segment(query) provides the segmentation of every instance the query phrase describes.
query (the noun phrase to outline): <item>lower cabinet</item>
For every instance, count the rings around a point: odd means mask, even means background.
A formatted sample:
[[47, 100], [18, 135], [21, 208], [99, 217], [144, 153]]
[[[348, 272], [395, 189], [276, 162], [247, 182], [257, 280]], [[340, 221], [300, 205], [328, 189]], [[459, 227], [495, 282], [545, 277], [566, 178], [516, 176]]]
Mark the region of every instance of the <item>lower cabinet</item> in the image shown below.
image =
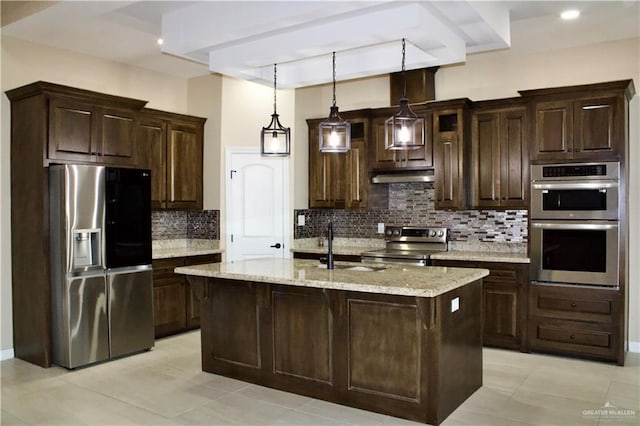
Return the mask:
[[578, 286], [553, 286], [532, 284], [530, 288], [529, 305], [529, 340], [531, 350], [612, 361], [622, 365], [624, 361], [624, 311], [621, 294], [617, 290], [595, 289]]
[[153, 261], [153, 297], [154, 317], [155, 337], [159, 338], [197, 328], [200, 326], [200, 302], [196, 297], [184, 275], [174, 273], [173, 271], [176, 267], [199, 264], [220, 262], [221, 258], [220, 254], [158, 259]]
[[483, 345], [488, 346], [527, 351], [526, 327], [527, 321], [527, 296], [528, 264], [438, 260], [433, 260], [434, 266], [464, 267], [489, 269], [490, 274], [483, 279], [482, 303], [483, 307]]

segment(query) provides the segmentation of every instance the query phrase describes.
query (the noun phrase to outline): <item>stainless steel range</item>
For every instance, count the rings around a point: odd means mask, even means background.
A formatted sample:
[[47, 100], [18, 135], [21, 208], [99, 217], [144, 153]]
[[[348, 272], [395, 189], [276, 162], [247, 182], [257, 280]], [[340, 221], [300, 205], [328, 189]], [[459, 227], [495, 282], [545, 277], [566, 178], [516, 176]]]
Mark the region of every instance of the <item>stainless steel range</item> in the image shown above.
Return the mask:
[[423, 266], [430, 265], [430, 259], [432, 254], [443, 252], [447, 251], [447, 228], [431, 227], [429, 228], [388, 226], [385, 231], [386, 248], [362, 253], [362, 262], [382, 262], [403, 263], [412, 265]]

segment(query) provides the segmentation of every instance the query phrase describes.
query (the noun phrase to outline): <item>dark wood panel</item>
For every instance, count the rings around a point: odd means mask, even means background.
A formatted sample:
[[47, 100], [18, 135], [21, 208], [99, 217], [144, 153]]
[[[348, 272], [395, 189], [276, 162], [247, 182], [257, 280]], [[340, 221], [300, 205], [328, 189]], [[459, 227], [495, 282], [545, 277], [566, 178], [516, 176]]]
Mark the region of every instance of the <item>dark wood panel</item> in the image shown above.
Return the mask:
[[541, 102], [536, 105], [536, 133], [535, 137], [536, 151], [536, 158], [541, 159], [545, 158], [545, 154], [549, 159], [558, 158], [558, 154], [568, 153], [573, 144], [573, 114], [571, 102], [565, 101], [554, 101], [550, 102]]
[[271, 296], [273, 313], [273, 368], [275, 374], [283, 374], [311, 380], [329, 383], [332, 381], [332, 356], [333, 334], [332, 318], [327, 301], [322, 292], [316, 291], [304, 292], [284, 291], [273, 291]]
[[140, 119], [136, 129], [136, 142], [138, 149], [138, 163], [140, 168], [151, 169], [151, 191], [152, 209], [158, 209], [166, 207], [166, 135], [166, 124], [162, 120], [144, 117]]
[[613, 153], [617, 152], [618, 146], [619, 135], [615, 134], [618, 111], [618, 103], [616, 97], [609, 97], [605, 98], [577, 101], [574, 103], [575, 129], [576, 134], [575, 139], [575, 152], [578, 153], [584, 152], [585, 154], [594, 153], [604, 153], [608, 152]]
[[242, 365], [257, 368], [261, 368], [260, 337], [261, 330], [259, 323], [258, 309], [257, 286], [251, 283], [238, 281], [228, 282], [221, 280], [217, 280], [212, 292], [207, 309], [211, 309], [211, 321], [215, 324], [224, 324], [229, 326], [215, 327], [211, 335], [211, 356], [215, 361]]
[[586, 330], [582, 330], [578, 328], [570, 328], [543, 324], [538, 326], [537, 331], [537, 339], [574, 344], [579, 345], [600, 347], [609, 348], [611, 343], [611, 333], [609, 332]]
[[529, 199], [528, 195], [529, 191], [529, 142], [527, 136], [527, 129], [528, 127], [526, 109], [519, 108], [513, 111], [506, 112], [501, 115], [502, 124], [501, 145], [501, 160], [502, 164], [501, 179], [501, 189], [502, 205], [506, 207], [513, 207], [528, 208], [529, 203]]
[[612, 312], [612, 300], [585, 300], [576, 295], [576, 297], [570, 298], [566, 298], [546, 297], [542, 296], [538, 298], [538, 308], [544, 310], [557, 310], [575, 312], [601, 314], [610, 315]]
[[132, 165], [136, 164], [137, 157], [135, 112], [131, 111], [123, 111], [111, 109], [103, 109], [101, 112], [101, 135], [100, 139], [101, 143], [99, 153], [102, 158], [101, 162], [112, 164], [127, 165]]
[[505, 337], [510, 340], [515, 341], [518, 335], [517, 331], [518, 320], [517, 315], [518, 311], [517, 302], [518, 304], [517, 292], [504, 286], [494, 288], [485, 288], [483, 292], [484, 318], [484, 328], [485, 344], [490, 343], [493, 336], [501, 337]]
[[169, 335], [185, 329], [187, 320], [185, 306], [185, 282], [183, 277], [178, 279], [154, 280], [153, 297], [155, 335], [158, 337]]
[[349, 389], [376, 394], [382, 394], [388, 397], [416, 401], [420, 400], [421, 364], [420, 321], [416, 305], [411, 305], [353, 299], [349, 298], [348, 303], [348, 315], [349, 327], [348, 331]]
[[529, 328], [531, 350], [535, 351], [564, 354], [582, 357], [614, 361], [616, 357], [616, 346], [620, 343], [619, 336], [608, 326], [602, 324], [562, 320], [536, 317], [530, 321]]
[[91, 161], [91, 155], [98, 152], [97, 139], [97, 121], [95, 108], [87, 104], [70, 99], [62, 98], [53, 98], [50, 102], [48, 153], [49, 159], [66, 160]]
[[475, 188], [477, 192], [475, 204], [488, 207], [500, 205], [501, 180], [500, 139], [499, 114], [495, 113], [488, 113], [486, 114], [478, 114], [474, 121], [474, 132], [473, 136], [474, 140], [474, 152], [477, 153], [475, 160], [478, 163], [475, 165], [477, 180]]

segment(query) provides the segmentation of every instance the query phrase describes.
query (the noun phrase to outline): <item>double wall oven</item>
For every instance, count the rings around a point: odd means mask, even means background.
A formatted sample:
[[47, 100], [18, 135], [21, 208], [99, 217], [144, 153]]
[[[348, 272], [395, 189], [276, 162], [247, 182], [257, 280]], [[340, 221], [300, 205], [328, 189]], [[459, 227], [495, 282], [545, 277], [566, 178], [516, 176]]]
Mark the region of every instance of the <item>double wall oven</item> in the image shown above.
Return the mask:
[[619, 286], [619, 220], [620, 194], [619, 187], [620, 165], [616, 162], [533, 165], [531, 169], [531, 229], [530, 233], [532, 276], [533, 282], [584, 285], [613, 288]]

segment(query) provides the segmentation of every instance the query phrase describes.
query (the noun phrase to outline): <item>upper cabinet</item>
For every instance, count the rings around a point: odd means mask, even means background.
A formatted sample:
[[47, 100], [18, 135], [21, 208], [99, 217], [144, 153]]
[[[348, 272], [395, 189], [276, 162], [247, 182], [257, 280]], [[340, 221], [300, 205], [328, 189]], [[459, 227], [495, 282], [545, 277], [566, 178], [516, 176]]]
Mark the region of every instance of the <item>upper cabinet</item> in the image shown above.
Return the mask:
[[386, 143], [385, 138], [385, 121], [398, 111], [398, 108], [387, 108], [375, 111], [372, 118], [372, 125], [373, 139], [371, 149], [371, 170], [378, 171], [425, 170], [433, 167], [433, 154], [432, 129], [431, 125], [432, 119], [431, 113], [425, 109], [424, 105], [412, 106], [413, 111], [424, 118], [425, 128], [425, 144], [422, 148], [408, 151], [394, 150], [387, 150], [385, 147]]
[[179, 114], [174, 114], [150, 109], [146, 109], [140, 114], [136, 131], [136, 136], [140, 159], [138, 163], [140, 167], [152, 169], [152, 209], [185, 209], [198, 210], [202, 209], [203, 153], [203, 130], [205, 119]]
[[49, 137], [47, 149], [47, 157], [51, 160], [78, 161], [117, 165], [134, 165], [136, 161], [135, 136], [135, 127], [136, 111], [80, 100], [70, 97], [54, 95], [50, 98], [49, 109]]
[[633, 90], [633, 83], [629, 80], [615, 82], [559, 88], [525, 91], [519, 92], [530, 99], [535, 120], [533, 132], [532, 160], [544, 162], [548, 161], [593, 160], [601, 161], [608, 160], [619, 160], [624, 156], [623, 152], [628, 118], [628, 101]]
[[369, 127], [368, 118], [353, 118], [343, 115], [344, 118], [349, 120], [351, 127], [351, 150], [346, 153], [323, 153], [319, 151], [319, 137], [318, 126], [322, 119], [307, 120], [309, 130], [309, 208], [363, 208], [367, 206], [368, 182], [367, 155], [367, 146]]
[[468, 180], [468, 157], [469, 119], [469, 100], [463, 99], [438, 104], [433, 113], [433, 154], [435, 174], [435, 208], [456, 210], [467, 208]]
[[529, 178], [528, 115], [526, 105], [520, 100], [503, 100], [475, 104], [472, 119], [471, 156], [471, 205], [475, 208], [528, 208]]

